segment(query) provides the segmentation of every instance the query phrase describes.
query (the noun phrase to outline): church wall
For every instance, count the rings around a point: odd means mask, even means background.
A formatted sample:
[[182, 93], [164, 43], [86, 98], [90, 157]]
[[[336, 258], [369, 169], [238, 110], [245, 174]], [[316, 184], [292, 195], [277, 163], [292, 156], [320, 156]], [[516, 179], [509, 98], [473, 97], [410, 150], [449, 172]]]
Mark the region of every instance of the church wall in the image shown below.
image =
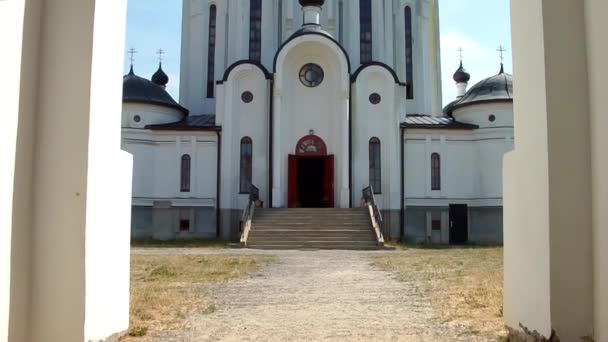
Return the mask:
[[[169, 239], [184, 237], [216, 237], [216, 219], [215, 215], [217, 174], [217, 134], [213, 132], [154, 132], [147, 130], [125, 129], [123, 132], [122, 147], [134, 155], [133, 181], [132, 238], [146, 238]], [[191, 171], [190, 192], [180, 192], [181, 158], [185, 154], [191, 155]], [[191, 231], [184, 233], [179, 233], [180, 212], [188, 211], [187, 217], [181, 217], [190, 221]]]
[[[204, 97], [206, 93], [209, 5], [216, 4], [218, 12], [216, 34], [215, 79], [219, 80], [230, 65], [237, 61], [249, 59], [249, 1], [208, 0], [185, 0], [183, 9], [182, 58], [180, 93], [180, 103], [196, 114], [204, 114], [215, 113], [216, 99], [208, 99]], [[373, 0], [372, 5], [373, 29], [373, 59], [387, 64], [395, 69], [400, 79], [405, 81], [404, 9], [407, 4], [413, 8], [413, 23], [415, 99], [407, 101], [411, 113], [438, 114], [433, 112], [439, 99], [441, 85], [440, 74], [431, 69], [438, 67], [439, 45], [439, 35], [433, 33], [438, 10], [434, 0]], [[262, 0], [262, 55], [261, 62], [268, 70], [272, 70], [274, 57], [277, 50], [302, 24], [302, 10], [297, 0]], [[321, 26], [342, 44], [348, 53], [353, 71], [360, 65], [360, 43], [359, 6], [358, 1], [328, 0], [324, 6], [321, 15]], [[340, 3], [342, 3], [342, 14], [340, 14]]]
[[477, 207], [475, 208], [470, 208], [469, 223], [469, 241], [479, 244], [503, 244], [503, 222], [502, 207]]
[[[482, 129], [492, 128], [499, 129], [497, 128], [510, 129], [512, 135], [513, 125], [513, 102], [496, 102], [492, 103], [483, 103], [470, 105], [453, 110], [453, 116], [457, 121], [470, 124], [477, 125]], [[490, 120], [490, 115], [494, 115], [495, 121]]]
[[[357, 203], [361, 195], [361, 190], [369, 185], [369, 142], [371, 138], [379, 138], [381, 145], [381, 153], [382, 189], [377, 189], [376, 200], [382, 210], [399, 210], [401, 204], [400, 197], [400, 170], [399, 165], [400, 155], [399, 134], [398, 121], [399, 123], [398, 99], [403, 96], [404, 88], [395, 83], [393, 77], [389, 71], [379, 66], [371, 66], [362, 71], [353, 85], [352, 99], [353, 111], [353, 145], [353, 203]], [[370, 101], [370, 94], [378, 93], [381, 97], [380, 103], [374, 105]]]
[[[142, 129], [149, 125], [164, 124], [177, 122], [184, 118], [184, 113], [179, 110], [167, 107], [140, 103], [123, 103], [121, 126], [123, 128], [135, 128]], [[139, 123], [137, 120], [137, 115], [139, 118]]]
[[[413, 243], [421, 243], [427, 241], [431, 243], [449, 243], [449, 204], [467, 204], [469, 208], [469, 239], [470, 243], [491, 244], [502, 244], [502, 190], [501, 183], [503, 154], [511, 148], [512, 140], [504, 137], [504, 130], [451, 131], [410, 129], [405, 133], [405, 156], [404, 165], [405, 171], [406, 241]], [[431, 157], [432, 153], [439, 153], [441, 158], [441, 190], [431, 190]], [[442, 231], [433, 231], [431, 224], [433, 220], [441, 220]]]
[[[348, 176], [349, 163], [348, 124], [349, 89], [350, 83], [346, 60], [338, 47], [325, 38], [317, 35], [306, 35], [291, 41], [283, 50], [277, 60], [277, 72], [275, 76], [274, 107], [274, 164], [273, 205], [282, 207], [287, 205], [287, 160], [289, 154], [294, 154], [297, 142], [312, 131], [327, 143], [328, 153], [336, 156], [335, 173], [335, 198], [337, 207], [349, 207]], [[324, 80], [318, 87], [308, 88], [301, 83], [298, 76], [301, 69], [306, 63], [317, 63], [324, 71]]]

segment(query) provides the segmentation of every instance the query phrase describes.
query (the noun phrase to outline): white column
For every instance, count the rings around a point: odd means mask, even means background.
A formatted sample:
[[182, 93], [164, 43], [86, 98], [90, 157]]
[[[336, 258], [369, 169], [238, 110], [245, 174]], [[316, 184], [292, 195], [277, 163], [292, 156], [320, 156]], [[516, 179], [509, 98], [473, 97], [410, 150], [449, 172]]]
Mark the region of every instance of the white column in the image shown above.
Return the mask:
[[281, 123], [282, 119], [282, 96], [281, 91], [278, 87], [274, 89], [273, 99], [274, 103], [273, 130], [273, 183], [272, 187], [273, 207], [278, 208], [285, 207], [287, 203], [284, 197], [284, 188], [285, 184], [283, 177], [282, 169], [286, 167], [284, 164], [285, 160], [282, 149], [282, 135], [281, 133], [282, 127]]
[[384, 0], [371, 0], [372, 8], [372, 45], [373, 61], [385, 62], [386, 60], [385, 55], [386, 51], [385, 44], [386, 46], [384, 27], [385, 27], [384, 16]]
[[607, 71], [604, 66], [608, 53], [605, 42], [605, 36], [608, 24], [602, 14], [608, 11], [608, 3], [601, 0], [588, 0], [585, 2], [587, 41], [587, 49], [589, 83], [591, 139], [593, 220], [594, 282], [594, 319], [595, 341], [607, 341], [608, 339], [608, 312], [608, 274], [607, 270], [608, 258], [608, 213], [605, 209], [608, 202], [608, 182], [605, 176], [608, 171], [608, 159], [605, 153], [605, 148], [608, 144], [606, 132], [608, 128], [608, 119], [605, 114], [606, 102], [606, 83]]
[[[594, 326], [593, 307], [593, 281], [598, 278], [593, 273], [592, 200], [590, 127], [588, 74], [592, 75], [595, 70], [587, 70], [586, 35], [584, 1], [544, 1], [512, 0], [513, 50], [516, 100], [514, 105], [516, 149], [505, 156], [504, 175], [505, 297], [504, 311], [506, 324], [517, 331], [520, 325], [549, 338], [553, 330], [561, 341], [577, 341], [599, 329], [605, 329], [605, 320]], [[603, 33], [598, 44], [606, 46]], [[604, 80], [597, 91], [604, 93]], [[599, 16], [597, 25], [605, 20]]]
[[[70, 0], [47, 0], [44, 4], [17, 0], [0, 3], [0, 29], [13, 34], [0, 36], [0, 43], [9, 49], [0, 59], [7, 68], [7, 79], [2, 85], [2, 93], [9, 96], [0, 105], [6, 117], [6, 127], [1, 127], [2, 151], [0, 158], [11, 170], [1, 174], [2, 196], [14, 197], [14, 203], [0, 201], [3, 223], [0, 227], [2, 242], [12, 244], [9, 248], [2, 248], [0, 271], [3, 278], [0, 295], [0, 340], [7, 341], [7, 321], [10, 325], [10, 342], [31, 341], [100, 341], [128, 328], [130, 205], [131, 193], [131, 157], [120, 150], [121, 84], [126, 17], [126, 1], [98, 2]], [[11, 253], [24, 260], [14, 261], [6, 258], [5, 253]], [[13, 192], [13, 178], [15, 183], [24, 194]], [[14, 291], [7, 296], [6, 285], [11, 285]], [[19, 122], [19, 135], [15, 137], [17, 118]], [[11, 237], [10, 230], [20, 232]]]
[[341, 170], [340, 199], [340, 204], [335, 206], [342, 208], [349, 208], [350, 201], [349, 179], [350, 152], [349, 145], [350, 130], [349, 129], [349, 123], [351, 119], [349, 116], [349, 111], [350, 101], [348, 93], [345, 89], [341, 97], [341, 101], [340, 110], [343, 114], [344, 119], [341, 123], [342, 127], [342, 145], [343, 147], [341, 156], [339, 156], [341, 166], [339, 170]]

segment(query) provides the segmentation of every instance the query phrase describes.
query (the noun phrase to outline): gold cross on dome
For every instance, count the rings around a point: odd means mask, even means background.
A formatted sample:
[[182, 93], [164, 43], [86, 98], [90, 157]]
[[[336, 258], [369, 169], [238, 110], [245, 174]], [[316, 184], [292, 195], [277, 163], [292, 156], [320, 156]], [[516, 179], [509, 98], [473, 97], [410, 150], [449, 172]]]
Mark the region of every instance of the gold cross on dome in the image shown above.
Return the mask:
[[127, 51], [130, 56], [131, 65], [132, 64], [134, 63], [134, 55], [139, 52], [133, 48], [132, 48]]
[[166, 52], [162, 49], [160, 49], [157, 52], [158, 57], [159, 55], [159, 62], [163, 63], [163, 56], [165, 53]]
[[506, 50], [501, 44], [497, 50], [499, 53], [500, 59], [502, 64], [504, 61], [504, 52], [508, 51]]
[[463, 59], [463, 55], [464, 49], [461, 47], [460, 46], [457, 50], [459, 53], [460, 61], [464, 60]]

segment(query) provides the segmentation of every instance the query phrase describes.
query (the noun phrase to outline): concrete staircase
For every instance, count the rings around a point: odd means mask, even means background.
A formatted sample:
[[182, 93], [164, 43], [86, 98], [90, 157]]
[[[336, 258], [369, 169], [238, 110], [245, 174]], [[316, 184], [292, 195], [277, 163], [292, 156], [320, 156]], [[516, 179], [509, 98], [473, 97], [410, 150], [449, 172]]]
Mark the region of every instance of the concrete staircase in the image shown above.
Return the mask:
[[247, 248], [260, 249], [332, 249], [355, 250], [372, 250], [379, 249], [378, 241], [367, 209], [256, 209], [247, 243]]

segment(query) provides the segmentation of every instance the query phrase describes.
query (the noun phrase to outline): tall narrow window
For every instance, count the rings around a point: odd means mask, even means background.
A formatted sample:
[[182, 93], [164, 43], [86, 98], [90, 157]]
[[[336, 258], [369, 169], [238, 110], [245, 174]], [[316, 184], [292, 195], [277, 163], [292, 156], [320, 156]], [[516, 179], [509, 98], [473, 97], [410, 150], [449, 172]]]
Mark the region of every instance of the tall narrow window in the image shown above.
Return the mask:
[[373, 187], [374, 193], [381, 193], [382, 182], [381, 179], [381, 144], [379, 138], [372, 138], [369, 142], [369, 181], [371, 186]]
[[339, 28], [339, 42], [344, 45], [344, 3], [343, 1], [339, 1], [338, 8], [338, 16], [339, 24], [338, 22]]
[[406, 83], [407, 99], [414, 99], [413, 67], [413, 35], [412, 12], [411, 7], [406, 6], [404, 15], [405, 29], [405, 51], [406, 73]]
[[215, 68], [215, 58], [216, 36], [216, 15], [217, 13], [215, 5], [211, 5], [209, 11], [209, 28], [208, 51], [208, 59], [207, 90], [207, 98], [214, 98]]
[[241, 139], [240, 152], [240, 193], [249, 193], [252, 183], [252, 141], [250, 137], [245, 137]]
[[359, 5], [360, 3], [360, 57], [361, 63], [366, 63], [372, 61], [372, 13], [371, 0], [360, 0]]
[[262, 0], [250, 0], [250, 26], [249, 49], [249, 59], [255, 61], [261, 61], [261, 39], [262, 17]]
[[181, 192], [190, 192], [191, 174], [191, 157], [188, 155], [183, 155], [181, 159]]
[[431, 189], [434, 190], [441, 190], [441, 166], [440, 155], [437, 153], [433, 153], [431, 156]]

